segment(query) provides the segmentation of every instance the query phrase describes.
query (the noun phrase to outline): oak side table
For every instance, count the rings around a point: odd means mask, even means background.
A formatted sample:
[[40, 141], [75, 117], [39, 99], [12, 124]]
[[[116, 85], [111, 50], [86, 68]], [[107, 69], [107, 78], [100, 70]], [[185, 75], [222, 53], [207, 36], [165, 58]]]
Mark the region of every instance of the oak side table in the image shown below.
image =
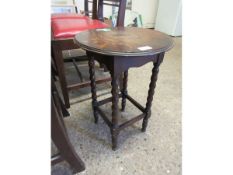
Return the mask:
[[[149, 29], [120, 27], [115, 28], [99, 29], [89, 30], [78, 33], [75, 37], [75, 43], [85, 50], [89, 59], [89, 69], [91, 84], [92, 101], [95, 123], [98, 123], [98, 114], [102, 117], [105, 122], [110, 128], [112, 139], [112, 149], [116, 151], [117, 145], [117, 138], [120, 131], [126, 127], [131, 125], [139, 120], [143, 119], [142, 126], [142, 132], [145, 132], [148, 123], [148, 119], [151, 115], [151, 107], [159, 69], [159, 67], [163, 60], [165, 52], [173, 47], [173, 40], [167, 35], [157, 31]], [[129, 95], [128, 94], [127, 89], [128, 69], [132, 67], [139, 67], [149, 62], [153, 62], [153, 66], [151, 79], [148, 92], [147, 102], [145, 107], [140, 104]], [[94, 64], [94, 60], [96, 60], [100, 63], [105, 65], [110, 72], [112, 80], [111, 81], [112, 88], [111, 92], [113, 96], [97, 102]], [[143, 113], [119, 125], [120, 112], [118, 105], [119, 98], [122, 98], [121, 110], [124, 111], [126, 104], [126, 99], [130, 101], [134, 105]], [[101, 105], [108, 103], [108, 102], [112, 102], [112, 119], [110, 120], [100, 108]], [[119, 91], [119, 80], [122, 75], [123, 77], [123, 88]]]

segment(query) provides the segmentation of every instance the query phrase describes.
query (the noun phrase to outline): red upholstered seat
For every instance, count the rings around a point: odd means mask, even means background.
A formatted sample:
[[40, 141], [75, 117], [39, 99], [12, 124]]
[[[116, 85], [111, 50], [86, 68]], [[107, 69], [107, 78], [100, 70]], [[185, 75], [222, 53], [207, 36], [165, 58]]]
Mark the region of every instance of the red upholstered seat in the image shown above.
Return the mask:
[[79, 17], [77, 16], [68, 15], [66, 17], [64, 16], [62, 17], [61, 15], [59, 19], [59, 16], [58, 16], [52, 19], [51, 21], [53, 36], [56, 39], [64, 39], [73, 37], [78, 33], [82, 31], [89, 30], [87, 29], [105, 28], [109, 27], [108, 25], [98, 20], [94, 20], [89, 18], [89, 17], [79, 15]]

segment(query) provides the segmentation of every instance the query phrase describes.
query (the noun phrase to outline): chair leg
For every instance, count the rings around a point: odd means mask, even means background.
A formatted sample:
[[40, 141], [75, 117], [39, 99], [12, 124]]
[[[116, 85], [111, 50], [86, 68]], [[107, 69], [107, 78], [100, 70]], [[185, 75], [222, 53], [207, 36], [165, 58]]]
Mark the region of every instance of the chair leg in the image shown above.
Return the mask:
[[52, 139], [54, 143], [60, 152], [60, 155], [74, 168], [76, 173], [85, 170], [85, 166], [83, 162], [77, 154], [74, 149], [72, 145], [69, 140], [68, 136], [64, 127], [64, 124], [62, 118], [58, 116], [58, 114], [54, 103], [52, 100], [52, 116], [51, 114], [52, 119], [51, 121], [52, 127], [51, 125], [52, 133]]
[[56, 74], [57, 76], [57, 72], [53, 64], [52, 64], [51, 68], [52, 74], [53, 75], [51, 75], [54, 81], [57, 81]]
[[63, 103], [60, 97], [59, 100], [59, 101], [61, 105], [61, 108], [63, 116], [66, 117], [70, 116], [70, 114]]
[[59, 80], [63, 96], [66, 108], [70, 108], [69, 98], [66, 79], [65, 77], [64, 64], [62, 53], [62, 52], [57, 45], [53, 45], [52, 50], [54, 57], [55, 63], [57, 68], [57, 72], [59, 77]]
[[72, 59], [73, 63], [74, 66], [79, 77], [81, 82], [83, 82], [83, 78], [82, 74], [79, 69], [77, 64], [76, 63], [75, 59]]
[[[52, 79], [51, 83], [52, 91], [57, 94], [55, 95], [59, 98], [56, 99], [58, 99], [58, 103], [57, 103], [59, 106], [61, 110], [62, 114], [63, 117], [67, 117], [70, 116], [70, 115], [63, 102], [62, 99], [61, 99], [56, 86], [55, 83], [54, 79]], [[53, 73], [52, 72], [52, 76], [51, 79], [53, 77]]]

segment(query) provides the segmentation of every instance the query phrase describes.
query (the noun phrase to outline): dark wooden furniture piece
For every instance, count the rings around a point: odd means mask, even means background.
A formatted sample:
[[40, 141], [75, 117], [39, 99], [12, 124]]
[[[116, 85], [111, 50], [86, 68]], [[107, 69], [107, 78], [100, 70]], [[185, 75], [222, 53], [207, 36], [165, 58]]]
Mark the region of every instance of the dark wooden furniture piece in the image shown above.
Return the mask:
[[[168, 36], [160, 32], [154, 30], [137, 28], [130, 28], [119, 27], [106, 30], [90, 30], [80, 33], [75, 36], [75, 42], [86, 51], [89, 58], [89, 67], [91, 84], [92, 98], [92, 104], [94, 113], [95, 123], [98, 123], [98, 116], [99, 114], [110, 128], [112, 136], [112, 148], [114, 151], [117, 147], [117, 138], [120, 131], [126, 127], [131, 125], [139, 120], [143, 119], [142, 128], [142, 132], [146, 131], [148, 119], [151, 115], [151, 111], [150, 109], [152, 104], [153, 96], [159, 70], [159, 67], [163, 60], [165, 52], [172, 48], [173, 44], [173, 40]], [[139, 67], [149, 62], [153, 62], [154, 66], [152, 70], [151, 82], [150, 82], [147, 100], [145, 107], [140, 104], [129, 95], [127, 91], [127, 85], [128, 69], [132, 67]], [[112, 87], [112, 97], [97, 102], [95, 75], [94, 64], [94, 60], [97, 60], [101, 63], [105, 64], [110, 72], [112, 79], [111, 83]], [[126, 103], [126, 99], [136, 106], [136, 107], [143, 113], [124, 123], [119, 124], [120, 112], [118, 108], [118, 104], [119, 98], [122, 98], [122, 110], [125, 110]], [[112, 102], [112, 117], [111, 122], [100, 108], [100, 106], [108, 102]], [[119, 78], [123, 72], [124, 75], [123, 86], [119, 94]]]
[[[81, 80], [81, 83], [71, 84], [73, 85], [68, 85], [65, 77], [64, 62], [62, 54], [62, 50], [66, 50], [79, 49], [78, 45], [74, 44], [73, 39], [75, 34], [89, 29], [100, 28], [106, 28], [109, 26], [101, 21], [103, 21], [103, 5], [109, 5], [118, 6], [119, 8], [117, 20], [121, 27], [124, 23], [124, 17], [126, 5], [126, 0], [100, 0], [97, 7], [97, 0], [93, 0], [92, 11], [92, 19], [88, 17], [89, 12], [88, 5], [89, 0], [85, 0], [85, 14], [88, 16], [84, 16], [76, 14], [62, 14], [53, 15], [51, 19], [52, 33], [52, 44], [51, 42], [52, 50], [52, 57], [54, 60], [55, 65], [57, 74], [58, 75], [65, 104], [68, 109], [70, 107], [68, 91], [73, 90], [77, 90], [81, 88], [86, 87], [90, 85], [90, 81], [82, 82], [81, 74], [78, 67], [75, 63], [78, 59], [85, 60], [85, 57], [76, 59], [72, 58], [74, 64], [78, 74]], [[106, 82], [111, 80], [111, 76], [106, 78], [103, 78], [96, 80], [96, 84]]]
[[[87, 16], [76, 14], [55, 14], [51, 16], [52, 39], [51, 44], [52, 58], [54, 61], [62, 92], [65, 105], [68, 109], [70, 107], [68, 91], [72, 90], [73, 89], [78, 89], [89, 85], [91, 83], [87, 82], [83, 83], [83, 82], [75, 84], [69, 85], [67, 85], [67, 80], [66, 82], [64, 63], [62, 51], [67, 50], [78, 49], [79, 47], [73, 43], [73, 38], [75, 34], [81, 31], [92, 28], [104, 28], [108, 26], [97, 19], [97, 0], [93, 0], [93, 12], [92, 19]], [[78, 67], [75, 63], [75, 59], [71, 58], [79, 75], [80, 77], [80, 70], [79, 72]], [[87, 0], [85, 0], [85, 4], [89, 5], [88, 4]]]
[[60, 98], [57, 91], [53, 79], [52, 81], [52, 85], [51, 112], [51, 133], [52, 139], [54, 143], [60, 152], [61, 153], [55, 154], [57, 155], [52, 156], [51, 163], [53, 165], [65, 160], [71, 165], [74, 170], [74, 174], [85, 170], [85, 166], [83, 162], [79, 157], [73, 147], [69, 139], [63, 119], [65, 113], [67, 115], [65, 107]]

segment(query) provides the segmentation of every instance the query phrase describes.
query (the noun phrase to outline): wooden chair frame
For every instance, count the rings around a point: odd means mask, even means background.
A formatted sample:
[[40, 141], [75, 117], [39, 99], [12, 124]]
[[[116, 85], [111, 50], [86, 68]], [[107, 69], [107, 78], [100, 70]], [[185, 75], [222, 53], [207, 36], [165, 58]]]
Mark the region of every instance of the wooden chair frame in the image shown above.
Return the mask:
[[60, 153], [57, 154], [52, 156], [51, 161], [51, 165], [54, 165], [62, 161], [66, 160], [74, 169], [74, 173], [77, 173], [85, 170], [85, 165], [74, 149], [69, 139], [65, 125], [63, 120], [65, 107], [61, 100], [55, 87], [54, 81], [52, 79], [52, 92], [51, 97], [52, 95], [51, 102], [51, 136], [54, 143], [58, 149]]
[[[68, 109], [70, 107], [69, 98], [68, 92], [71, 90], [77, 90], [85, 87], [90, 86], [90, 81], [87, 81], [70, 85], [67, 85], [67, 80], [66, 82], [65, 74], [64, 61], [62, 53], [63, 50], [67, 50], [78, 49], [79, 47], [73, 42], [73, 38], [63, 39], [56, 39], [52, 38], [51, 44], [52, 48], [52, 57], [54, 60], [60, 82], [62, 92], [65, 104], [65, 105]], [[126, 0], [99, 0], [98, 7], [98, 12], [97, 9], [97, 0], [93, 0], [92, 11], [92, 19], [97, 19], [103, 21], [103, 5], [119, 6], [119, 8], [117, 22], [117, 26], [124, 26], [124, 20], [126, 4]], [[107, 78], [96, 79], [96, 84], [99, 84], [104, 82], [111, 81], [111, 77], [107, 77]], [[85, 0], [85, 13], [87, 13], [88, 9], [88, 0]], [[108, 3], [110, 2], [119, 2], [119, 5], [117, 5], [113, 3]], [[107, 1], [109, 2], [104, 2]]]
[[[60, 83], [65, 105], [68, 109], [70, 107], [69, 98], [68, 92], [71, 90], [76, 90], [85, 87], [90, 86], [90, 81], [83, 82], [70, 85], [67, 85], [67, 83], [65, 75], [64, 61], [62, 52], [63, 50], [67, 50], [78, 49], [79, 47], [73, 42], [73, 38], [63, 39], [54, 39], [52, 36], [51, 41], [51, 46], [52, 58], [54, 61], [56, 69], [57, 74], [59, 78]], [[92, 8], [93, 10], [92, 15], [92, 19], [98, 19], [97, 16], [97, 0], [93, 0], [93, 4]], [[96, 84], [101, 83], [112, 80], [111, 79], [110, 77], [108, 78], [106, 78], [98, 80], [97, 80]], [[85, 0], [85, 11], [87, 10], [88, 12], [88, 0]]]

